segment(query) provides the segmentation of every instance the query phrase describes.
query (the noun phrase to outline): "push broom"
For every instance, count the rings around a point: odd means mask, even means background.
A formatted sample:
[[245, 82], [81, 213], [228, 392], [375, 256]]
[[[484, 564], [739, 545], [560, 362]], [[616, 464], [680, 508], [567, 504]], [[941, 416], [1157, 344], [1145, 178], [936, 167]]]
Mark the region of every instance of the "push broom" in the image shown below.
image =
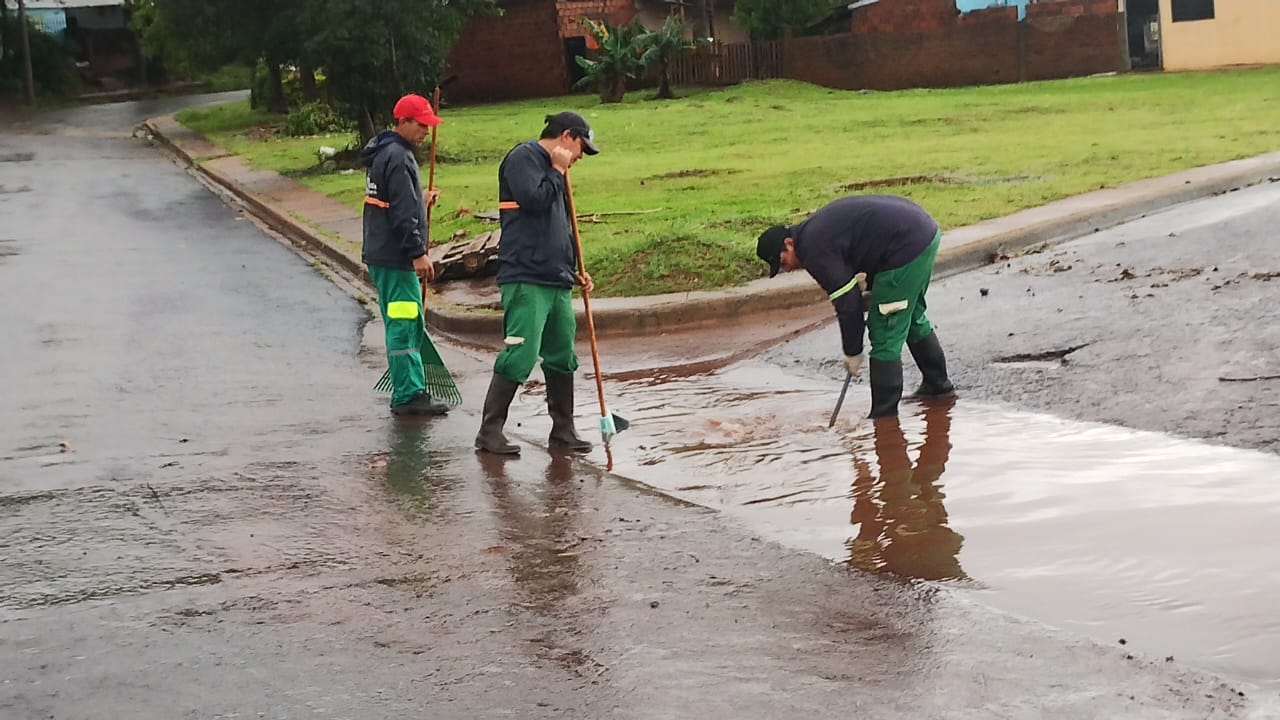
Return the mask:
[[[456, 407], [462, 403], [462, 398], [456, 383], [427, 332], [426, 323], [426, 311], [427, 281], [424, 277], [421, 281], [423, 336], [419, 351], [424, 369], [426, 390], [430, 395], [448, 405]], [[428, 188], [434, 191], [438, 126], [432, 126], [432, 136]], [[389, 367], [374, 387], [375, 392], [384, 395], [392, 394], [393, 386]], [[440, 105], [440, 87], [436, 86], [433, 95], [433, 107], [438, 114]], [[427, 223], [429, 232], [432, 210], [428, 208]]]
[[[610, 441], [616, 434], [630, 427], [629, 421], [608, 411], [606, 403], [595, 328], [590, 302], [590, 292], [583, 286], [582, 291], [587, 322], [600, 410], [600, 427], [603, 441], [605, 445], [608, 462], [608, 470], [613, 470], [613, 460]], [[576, 248], [579, 271], [585, 277], [586, 270], [576, 211], [568, 171], [565, 175], [566, 194]]]

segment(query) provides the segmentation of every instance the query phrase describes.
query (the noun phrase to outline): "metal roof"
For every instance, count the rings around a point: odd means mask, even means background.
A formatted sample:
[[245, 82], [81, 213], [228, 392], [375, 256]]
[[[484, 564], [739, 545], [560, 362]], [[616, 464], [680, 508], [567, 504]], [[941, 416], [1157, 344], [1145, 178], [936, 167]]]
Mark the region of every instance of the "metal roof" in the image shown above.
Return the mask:
[[[92, 7], [116, 7], [125, 5], [124, 0], [26, 0], [25, 4], [28, 10], [45, 10], [68, 9]], [[17, 9], [17, 0], [5, 0], [7, 6], [11, 9]]]

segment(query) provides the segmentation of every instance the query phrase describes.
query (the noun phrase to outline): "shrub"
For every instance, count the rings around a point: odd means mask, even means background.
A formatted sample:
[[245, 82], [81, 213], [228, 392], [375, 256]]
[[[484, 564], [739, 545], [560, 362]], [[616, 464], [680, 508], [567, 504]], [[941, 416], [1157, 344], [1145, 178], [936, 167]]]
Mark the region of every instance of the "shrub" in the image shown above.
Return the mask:
[[244, 65], [230, 64], [204, 76], [203, 81], [203, 89], [208, 92], [222, 92], [247, 89], [253, 87], [254, 79], [254, 73], [253, 69]]
[[[74, 68], [72, 46], [65, 40], [41, 31], [29, 25], [28, 35], [32, 61], [33, 78], [38, 92], [45, 94], [68, 94], [78, 90], [79, 80]], [[16, 39], [20, 37], [20, 27], [18, 17], [13, 13], [4, 18], [4, 27], [0, 29], [0, 35], [11, 43], [12, 47], [4, 48], [0, 57], [0, 89], [15, 92], [21, 92], [23, 85], [22, 55]]]
[[317, 102], [303, 105], [292, 112], [286, 117], [282, 132], [288, 136], [299, 137], [346, 132], [353, 129], [352, 125], [330, 106], [322, 102]]

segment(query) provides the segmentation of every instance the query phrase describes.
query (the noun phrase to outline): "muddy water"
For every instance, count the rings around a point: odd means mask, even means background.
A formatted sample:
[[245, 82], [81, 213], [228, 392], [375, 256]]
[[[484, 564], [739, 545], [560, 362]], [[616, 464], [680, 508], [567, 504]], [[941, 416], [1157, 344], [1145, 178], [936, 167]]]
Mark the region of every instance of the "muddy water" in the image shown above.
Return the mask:
[[965, 401], [929, 406], [904, 402], [901, 420], [876, 423], [861, 419], [869, 400], [864, 386], [854, 385], [835, 429], [826, 428], [838, 389], [825, 382], [786, 377], [770, 366], [737, 366], [722, 372], [693, 378], [657, 378], [613, 385], [611, 406], [635, 424], [614, 443], [618, 471], [686, 499], [734, 514], [770, 538], [871, 571], [944, 582], [989, 604], [1113, 643], [1121, 642], [1147, 657], [1168, 658], [1280, 689], [1280, 617], [1271, 610], [1280, 586], [1273, 555], [1280, 539], [1280, 458], [1097, 424], [1081, 423]]

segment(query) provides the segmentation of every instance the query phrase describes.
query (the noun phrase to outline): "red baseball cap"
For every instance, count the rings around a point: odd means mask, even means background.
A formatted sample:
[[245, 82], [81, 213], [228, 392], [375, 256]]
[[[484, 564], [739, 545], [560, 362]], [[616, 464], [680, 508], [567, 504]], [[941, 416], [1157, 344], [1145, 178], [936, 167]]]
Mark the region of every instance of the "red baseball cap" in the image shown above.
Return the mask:
[[437, 116], [428, 100], [420, 95], [412, 94], [402, 97], [396, 104], [393, 111], [393, 115], [396, 120], [412, 119], [425, 126], [434, 127], [443, 124], [443, 120]]

